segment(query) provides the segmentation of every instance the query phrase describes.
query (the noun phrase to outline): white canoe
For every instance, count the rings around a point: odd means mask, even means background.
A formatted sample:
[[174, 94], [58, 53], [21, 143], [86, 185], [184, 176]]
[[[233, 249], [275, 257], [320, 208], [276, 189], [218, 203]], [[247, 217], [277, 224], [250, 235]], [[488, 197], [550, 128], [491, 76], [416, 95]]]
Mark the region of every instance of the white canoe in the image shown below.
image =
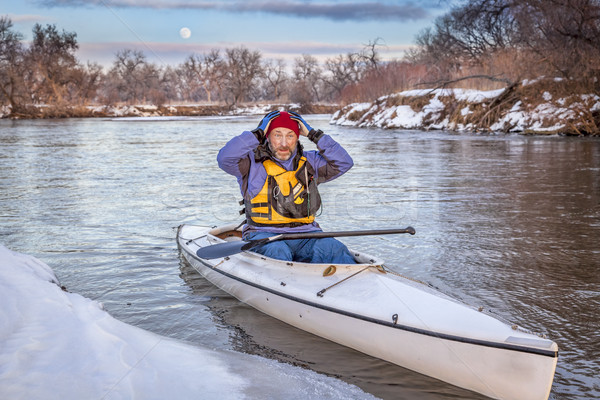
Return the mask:
[[469, 390], [499, 399], [532, 400], [547, 399], [550, 393], [558, 356], [558, 346], [554, 342], [507, 324], [485, 313], [457, 301], [420, 283], [393, 273], [386, 268], [381, 261], [367, 255], [355, 253], [360, 264], [335, 266], [335, 273], [324, 277], [324, 272], [330, 265], [280, 261], [247, 251], [227, 257], [209, 260], [199, 258], [196, 253], [199, 248], [232, 240], [239, 240], [239, 232], [235, 224], [216, 228], [183, 225], [179, 228], [177, 241], [182, 255], [202, 275], [213, 284], [245, 303], [262, 312], [298, 328], [367, 354]]

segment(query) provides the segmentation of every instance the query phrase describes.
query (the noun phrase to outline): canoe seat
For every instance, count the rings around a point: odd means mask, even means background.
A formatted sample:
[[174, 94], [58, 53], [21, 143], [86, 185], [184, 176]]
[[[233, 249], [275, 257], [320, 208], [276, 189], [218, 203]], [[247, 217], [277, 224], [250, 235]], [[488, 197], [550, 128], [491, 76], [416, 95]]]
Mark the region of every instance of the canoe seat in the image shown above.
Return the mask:
[[242, 236], [242, 232], [237, 230], [229, 230], [231, 231], [226, 231], [218, 234], [216, 235], [217, 237], [226, 241], [231, 241], [240, 240]]

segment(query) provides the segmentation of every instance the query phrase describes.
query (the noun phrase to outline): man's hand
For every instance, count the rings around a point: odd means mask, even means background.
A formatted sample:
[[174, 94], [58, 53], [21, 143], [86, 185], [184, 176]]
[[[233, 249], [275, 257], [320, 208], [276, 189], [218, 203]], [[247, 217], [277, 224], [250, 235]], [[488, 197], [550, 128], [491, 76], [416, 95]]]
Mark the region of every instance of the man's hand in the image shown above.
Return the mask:
[[277, 118], [281, 113], [278, 111], [273, 111], [265, 115], [259, 124], [258, 127], [251, 131], [256, 137], [259, 142], [263, 143], [265, 139], [265, 132], [267, 132], [269, 126], [273, 119]]
[[308, 136], [309, 133], [313, 128], [297, 113], [289, 111], [290, 117], [290, 119], [297, 121], [299, 125], [300, 130], [300, 134], [304, 136]]
[[306, 136], [310, 140], [316, 144], [324, 133], [320, 130], [316, 130], [311, 127], [298, 113], [293, 112], [289, 112], [291, 119], [297, 121], [299, 125], [301, 135]]

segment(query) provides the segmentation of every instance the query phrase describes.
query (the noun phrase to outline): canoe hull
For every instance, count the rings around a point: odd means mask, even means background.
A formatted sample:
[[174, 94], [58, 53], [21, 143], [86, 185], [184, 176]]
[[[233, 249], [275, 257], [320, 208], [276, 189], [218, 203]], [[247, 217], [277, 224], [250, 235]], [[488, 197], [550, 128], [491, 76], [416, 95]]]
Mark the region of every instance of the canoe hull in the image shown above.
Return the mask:
[[[358, 285], [377, 285], [379, 281], [393, 292], [388, 295], [388, 302], [402, 302], [402, 296], [421, 296], [433, 306], [450, 303], [448, 299], [433, 298], [430, 292], [415, 291], [414, 284], [409, 285], [396, 278], [390, 279], [375, 268], [368, 268], [335, 287], [329, 289], [321, 296], [308, 283], [324, 278], [318, 274], [325, 266], [315, 272], [301, 270], [301, 277], [294, 268], [298, 265], [287, 265], [283, 262], [256, 274], [261, 264], [272, 261], [251, 252], [220, 260], [204, 260], [196, 257], [194, 249], [220, 240], [210, 236], [190, 243], [188, 239], [202, 231], [196, 230], [180, 236], [179, 245], [186, 260], [210, 282], [245, 303], [264, 313], [303, 330], [364, 353], [469, 390], [499, 399], [548, 399], [557, 360], [557, 346], [553, 342], [512, 330], [496, 320], [488, 322], [491, 327], [506, 329], [500, 341], [493, 337], [464, 337], [459, 329], [455, 332], [433, 329], [426, 313], [419, 313], [422, 317], [411, 315], [417, 306], [392, 308], [398, 313], [384, 312], [376, 315], [349, 307], [337, 307], [345, 296], [355, 296], [362, 305], [374, 296], [367, 292], [361, 293]], [[483, 317], [464, 305], [447, 304], [449, 311], [457, 314], [457, 320]], [[363, 269], [362, 265], [337, 267], [341, 274], [335, 282], [342, 280], [344, 268], [348, 269], [347, 277]], [[272, 279], [274, 267], [276, 271], [283, 269], [283, 274]], [[376, 308], [386, 300], [378, 298], [372, 308]], [[374, 292], [381, 293], [381, 287], [374, 287]], [[248, 275], [243, 274], [249, 269], [253, 271]], [[303, 289], [293, 291], [290, 286]]]

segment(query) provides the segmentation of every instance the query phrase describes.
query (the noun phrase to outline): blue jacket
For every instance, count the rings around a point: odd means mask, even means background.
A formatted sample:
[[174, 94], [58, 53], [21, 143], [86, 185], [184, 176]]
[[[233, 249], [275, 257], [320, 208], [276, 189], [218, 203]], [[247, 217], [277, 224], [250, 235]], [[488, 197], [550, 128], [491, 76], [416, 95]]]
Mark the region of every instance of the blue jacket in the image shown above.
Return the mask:
[[[221, 169], [237, 178], [241, 193], [245, 201], [249, 201], [259, 193], [267, 178], [267, 174], [262, 162], [255, 160], [254, 151], [259, 146], [259, 142], [253, 133], [245, 130], [241, 135], [234, 137], [219, 151], [217, 158], [218, 164]], [[317, 184], [330, 181], [340, 176], [349, 170], [353, 165], [353, 160], [341, 145], [327, 135], [322, 135], [317, 144], [318, 151], [304, 151], [303, 154], [314, 170]], [[273, 227], [258, 227], [245, 225], [244, 232], [255, 231], [263, 231], [279, 233], [284, 232], [299, 232], [314, 231], [319, 229], [318, 223], [313, 223], [292, 228], [286, 227], [281, 228]], [[286, 170], [293, 170], [293, 162], [297, 149], [287, 161], [277, 160]]]

